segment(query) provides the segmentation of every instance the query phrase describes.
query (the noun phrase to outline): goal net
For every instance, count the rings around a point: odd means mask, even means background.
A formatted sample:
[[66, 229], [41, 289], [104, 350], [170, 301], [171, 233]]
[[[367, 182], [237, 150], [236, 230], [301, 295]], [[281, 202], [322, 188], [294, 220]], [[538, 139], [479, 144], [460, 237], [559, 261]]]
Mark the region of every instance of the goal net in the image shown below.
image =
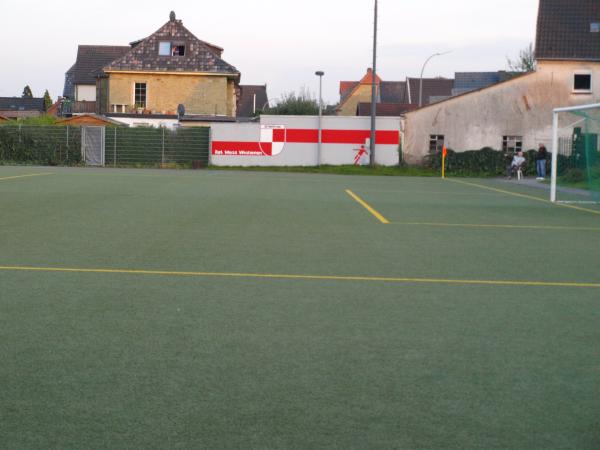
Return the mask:
[[600, 204], [600, 149], [599, 145], [600, 127], [600, 104], [594, 104], [567, 108], [554, 109], [551, 190], [551, 199], [554, 202]]

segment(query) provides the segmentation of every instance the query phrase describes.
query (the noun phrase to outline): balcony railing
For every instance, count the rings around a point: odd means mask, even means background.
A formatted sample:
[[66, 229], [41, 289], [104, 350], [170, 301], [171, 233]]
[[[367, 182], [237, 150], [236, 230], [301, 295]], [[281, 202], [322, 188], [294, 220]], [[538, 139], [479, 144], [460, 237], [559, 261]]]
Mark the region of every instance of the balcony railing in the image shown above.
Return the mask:
[[96, 112], [96, 101], [76, 101], [71, 103], [71, 109], [73, 114], [94, 113]]

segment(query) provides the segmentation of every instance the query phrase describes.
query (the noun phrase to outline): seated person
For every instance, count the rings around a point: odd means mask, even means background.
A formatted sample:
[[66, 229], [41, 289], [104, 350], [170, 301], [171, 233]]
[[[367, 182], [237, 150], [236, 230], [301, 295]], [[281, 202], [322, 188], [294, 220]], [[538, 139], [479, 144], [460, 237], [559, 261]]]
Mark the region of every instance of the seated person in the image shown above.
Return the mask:
[[513, 175], [523, 168], [525, 164], [526, 160], [523, 154], [523, 151], [518, 151], [514, 156], [510, 164], [507, 168], [507, 178], [511, 179]]

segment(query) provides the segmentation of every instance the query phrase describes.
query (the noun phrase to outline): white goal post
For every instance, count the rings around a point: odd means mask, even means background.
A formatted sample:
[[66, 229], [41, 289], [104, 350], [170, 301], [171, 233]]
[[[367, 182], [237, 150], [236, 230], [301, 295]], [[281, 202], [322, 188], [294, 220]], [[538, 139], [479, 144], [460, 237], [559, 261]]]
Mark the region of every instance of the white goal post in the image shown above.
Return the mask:
[[600, 103], [592, 104], [569, 107], [555, 108], [553, 111], [553, 132], [552, 155], [551, 188], [551, 200], [554, 204], [557, 200], [557, 188], [558, 166], [559, 140], [559, 115], [562, 113], [571, 113], [585, 111], [587, 110], [600, 109]]

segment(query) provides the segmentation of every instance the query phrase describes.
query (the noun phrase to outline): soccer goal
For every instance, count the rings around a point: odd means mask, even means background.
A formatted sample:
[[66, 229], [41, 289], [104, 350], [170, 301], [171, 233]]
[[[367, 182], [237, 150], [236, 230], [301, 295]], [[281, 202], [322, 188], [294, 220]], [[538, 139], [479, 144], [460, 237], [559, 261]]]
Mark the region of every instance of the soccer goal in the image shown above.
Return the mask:
[[554, 110], [553, 119], [553, 133], [551, 195], [551, 202], [600, 204], [600, 154], [599, 150], [600, 120], [600, 103], [573, 107], [558, 108]]

